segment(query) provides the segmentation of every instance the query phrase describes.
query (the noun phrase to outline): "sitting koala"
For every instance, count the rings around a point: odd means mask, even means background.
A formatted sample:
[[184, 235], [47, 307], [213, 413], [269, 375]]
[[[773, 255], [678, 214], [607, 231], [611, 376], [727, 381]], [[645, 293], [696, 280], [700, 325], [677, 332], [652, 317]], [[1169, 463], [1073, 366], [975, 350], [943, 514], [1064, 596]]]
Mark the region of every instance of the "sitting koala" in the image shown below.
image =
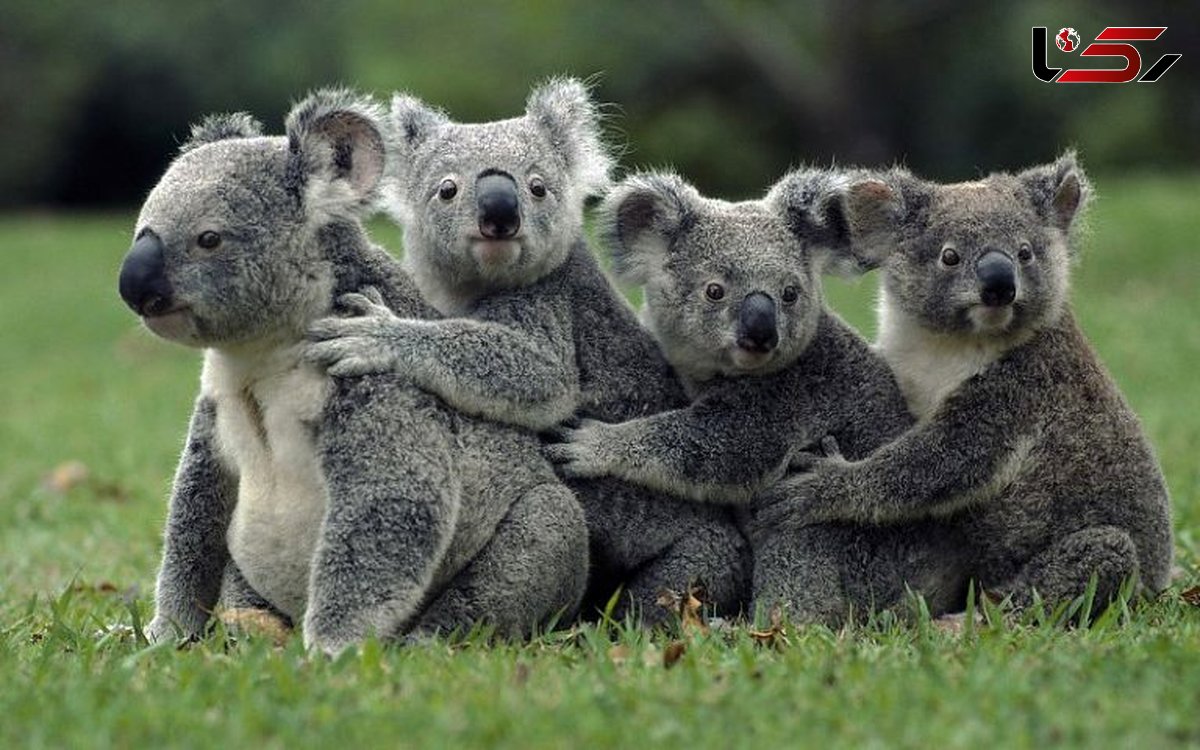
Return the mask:
[[1087, 342], [1067, 303], [1070, 230], [1089, 193], [1088, 182], [1071, 153], [1053, 163], [1013, 175], [996, 173], [980, 181], [942, 186], [924, 182], [901, 170], [884, 175], [885, 187], [867, 194], [845, 221], [858, 240], [893, 248], [885, 258], [880, 307], [880, 351], [891, 366], [919, 423], [898, 439], [863, 459], [818, 461], [811, 471], [784, 480], [761, 498], [758, 522], [769, 528], [799, 528], [817, 522], [888, 523], [942, 516], [962, 534], [968, 546], [970, 572], [988, 591], [1011, 596], [1018, 606], [1030, 604], [1035, 591], [1046, 602], [1062, 602], [1084, 594], [1093, 575], [1097, 583], [1095, 605], [1104, 607], [1127, 578], [1138, 576], [1143, 591], [1156, 592], [1167, 586], [1172, 557], [1170, 506], [1161, 470], [1137, 420]]
[[120, 294], [151, 331], [167, 340], [205, 349], [201, 387], [171, 498], [150, 639], [202, 633], [226, 580], [225, 600], [263, 602], [303, 625], [305, 646], [333, 654], [373, 634], [383, 637], [465, 628], [478, 621], [493, 623], [502, 634], [520, 634], [578, 604], [586, 581], [586, 531], [577, 501], [544, 459], [536, 435], [463, 416], [393, 373], [333, 381], [300, 358], [308, 323], [331, 312], [337, 299], [355, 308], [373, 303], [354, 291], [374, 287], [400, 316], [432, 317], [415, 288], [387, 253], [371, 245], [357, 217], [372, 200], [385, 169], [385, 147], [376, 106], [340, 90], [314, 93], [289, 113], [286, 137], [263, 137], [259, 125], [244, 115], [212, 117], [199, 127], [147, 199], [120, 274]]
[[[822, 271], [864, 272], [872, 263], [870, 248], [850, 244], [843, 219], [846, 202], [859, 201], [881, 185], [821, 171], [798, 171], [783, 178], [763, 200], [732, 203], [706, 198], [674, 174], [644, 174], [631, 177], [609, 194], [600, 211], [618, 277], [644, 288], [643, 320], [696, 396], [690, 405], [613, 425], [591, 420], [563, 433], [565, 441], [549, 453], [567, 476], [613, 476], [691, 500], [747, 507], [754, 495], [781, 479], [796, 455], [829, 435], [852, 458], [862, 458], [907, 429], [913, 421], [891, 371], [864, 340], [825, 306], [821, 282]], [[787, 604], [794, 619], [834, 624], [851, 612], [895, 604], [908, 586], [923, 592], [940, 611], [954, 607], [960, 588], [943, 586], [945, 566], [927, 547], [951, 548], [950, 539], [924, 524], [895, 529], [824, 525], [782, 535], [768, 528], [753, 536], [755, 604]], [[867, 546], [878, 552], [869, 567], [857, 562]]]
[[[559, 79], [533, 90], [522, 117], [481, 124], [458, 124], [410, 96], [396, 95], [391, 109], [396, 157], [389, 203], [405, 229], [406, 263], [423, 295], [451, 318], [431, 322], [400, 319], [382, 306], [363, 318], [330, 318], [313, 326], [310, 356], [336, 376], [395, 371], [465, 412], [542, 431], [574, 416], [619, 421], [684, 405], [687, 397], [663, 355], [590, 254], [583, 236], [583, 199], [607, 188], [611, 161], [601, 143], [598, 111], [581, 82]], [[668, 500], [648, 501], [649, 492], [611, 479], [569, 482], [582, 501], [591, 537], [593, 576], [589, 605], [603, 605], [618, 582], [649, 621], [665, 616], [655, 603], [662, 589], [682, 590], [699, 579], [718, 610], [735, 611], [743, 603], [749, 575], [748, 548], [729, 511]]]

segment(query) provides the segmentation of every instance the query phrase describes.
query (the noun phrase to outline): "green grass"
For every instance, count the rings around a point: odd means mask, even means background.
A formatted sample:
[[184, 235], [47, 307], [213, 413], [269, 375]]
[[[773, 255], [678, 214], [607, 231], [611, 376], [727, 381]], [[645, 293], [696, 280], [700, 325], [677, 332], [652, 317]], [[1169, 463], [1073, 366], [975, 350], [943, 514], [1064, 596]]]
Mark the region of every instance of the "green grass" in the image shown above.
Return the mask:
[[[167, 490], [198, 377], [198, 354], [159, 342], [141, 331], [115, 295], [115, 273], [129, 241], [133, 216], [11, 216], [0, 220], [4, 273], [0, 278], [0, 370], [5, 397], [0, 415], [0, 702], [0, 747], [213, 745], [318, 746], [638, 746], [670, 742], [682, 746], [950, 746], [1033, 745], [1122, 746], [1200, 745], [1200, 610], [1181, 601], [1177, 592], [1200, 581], [1200, 467], [1195, 459], [1200, 439], [1200, 285], [1195, 240], [1200, 234], [1200, 179], [1101, 181], [1075, 286], [1078, 315], [1157, 445], [1173, 496], [1180, 580], [1162, 600], [1114, 615], [1088, 630], [994, 620], [963, 633], [944, 632], [919, 617], [905, 625], [886, 617], [871, 626], [847, 631], [793, 630], [778, 649], [757, 644], [746, 631], [686, 635], [687, 651], [671, 669], [663, 667], [663, 652], [678, 634], [649, 635], [621, 627], [587, 627], [521, 644], [488, 645], [483, 637], [405, 648], [368, 647], [333, 662], [307, 658], [294, 636], [282, 649], [254, 637], [228, 647], [218, 638], [181, 652], [96, 633], [106, 625], [148, 616]], [[873, 279], [854, 284], [830, 282], [832, 302], [851, 322], [871, 333]], [[88, 474], [65, 490], [48, 486], [46, 476], [67, 462], [80, 462]], [[395, 247], [397, 232], [378, 224], [376, 236]]]

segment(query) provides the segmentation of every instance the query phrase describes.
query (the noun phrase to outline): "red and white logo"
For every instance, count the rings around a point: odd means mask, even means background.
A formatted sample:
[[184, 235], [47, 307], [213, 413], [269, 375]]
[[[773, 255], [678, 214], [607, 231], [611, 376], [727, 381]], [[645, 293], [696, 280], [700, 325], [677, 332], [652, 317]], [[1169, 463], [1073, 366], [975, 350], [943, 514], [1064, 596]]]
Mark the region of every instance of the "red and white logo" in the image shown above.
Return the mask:
[[1078, 33], [1074, 28], [1067, 27], [1060, 29], [1054, 40], [1060, 51], [1067, 52], [1073, 52], [1078, 47], [1080, 40]]
[[1044, 27], [1032, 27], [1032, 67], [1035, 77], [1044, 82], [1069, 83], [1126, 83], [1134, 81], [1149, 83], [1156, 81], [1182, 56], [1178, 53], [1165, 53], [1143, 71], [1142, 53], [1135, 44], [1154, 42], [1166, 31], [1167, 27], [1146, 26], [1142, 27], [1105, 27], [1092, 43], [1080, 50], [1081, 40], [1079, 33], [1072, 27], [1061, 27], [1053, 40], [1061, 53], [1078, 53], [1081, 57], [1119, 59], [1124, 63], [1123, 67], [1098, 67], [1065, 69], [1049, 66], [1047, 56], [1048, 28]]

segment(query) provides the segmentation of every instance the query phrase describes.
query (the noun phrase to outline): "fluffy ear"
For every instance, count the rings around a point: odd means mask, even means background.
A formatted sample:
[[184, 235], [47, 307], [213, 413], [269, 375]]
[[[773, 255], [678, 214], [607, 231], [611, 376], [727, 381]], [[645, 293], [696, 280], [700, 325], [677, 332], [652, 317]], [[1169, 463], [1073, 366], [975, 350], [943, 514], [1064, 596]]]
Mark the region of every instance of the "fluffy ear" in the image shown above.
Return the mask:
[[403, 161], [407, 161], [432, 134], [451, 121], [444, 112], [428, 105], [416, 97], [403, 93], [395, 93], [392, 98], [389, 117], [392, 144]]
[[1038, 213], [1045, 221], [1063, 231], [1069, 231], [1073, 222], [1090, 198], [1092, 190], [1088, 179], [1079, 165], [1074, 151], [1068, 151], [1051, 164], [1034, 167], [1019, 174], [1018, 179]]
[[236, 138], [248, 138], [261, 136], [263, 131], [262, 125], [246, 112], [224, 114], [207, 115], [201, 122], [192, 125], [189, 138], [180, 147], [180, 153], [186, 153], [206, 144], [221, 140]]
[[606, 191], [610, 183], [610, 173], [613, 161], [602, 139], [601, 114], [586, 85], [575, 78], [559, 78], [540, 85], [531, 92], [526, 105], [526, 116], [532, 119], [546, 134], [553, 148], [563, 154], [576, 183], [581, 185], [585, 195], [600, 195]]
[[862, 172], [839, 174], [821, 170], [800, 170], [787, 175], [771, 189], [767, 199], [782, 215], [790, 228], [824, 263], [824, 269], [843, 275], [857, 275], [879, 266], [892, 248], [897, 226], [903, 212], [904, 203], [900, 190], [884, 179]]
[[328, 89], [314, 92], [294, 106], [286, 121], [289, 152], [288, 179], [291, 187], [300, 193], [310, 214], [353, 215], [372, 203], [384, 173], [386, 154], [382, 125], [382, 111], [373, 100], [345, 89]]
[[598, 209], [598, 226], [601, 237], [612, 252], [615, 273], [625, 284], [644, 285], [653, 274], [663, 266], [674, 242], [692, 222], [699, 195], [695, 188], [673, 173], [644, 173], [627, 177], [608, 194]]

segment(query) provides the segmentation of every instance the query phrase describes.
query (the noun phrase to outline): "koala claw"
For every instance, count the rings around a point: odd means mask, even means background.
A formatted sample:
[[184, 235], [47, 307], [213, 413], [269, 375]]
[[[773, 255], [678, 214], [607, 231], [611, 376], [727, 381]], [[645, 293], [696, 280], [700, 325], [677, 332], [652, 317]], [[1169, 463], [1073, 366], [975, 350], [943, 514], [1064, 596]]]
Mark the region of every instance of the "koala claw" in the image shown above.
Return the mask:
[[601, 447], [604, 443], [603, 430], [609, 426], [595, 420], [583, 420], [576, 428], [560, 426], [549, 433], [557, 443], [546, 446], [544, 452], [548, 459], [555, 464], [563, 475], [576, 478], [588, 478], [601, 476], [607, 473], [601, 452]]
[[796, 529], [819, 521], [814, 505], [815, 499], [815, 484], [812, 475], [797, 475], [782, 480], [756, 497], [751, 508], [749, 524], [749, 531], [753, 537], [755, 528], [762, 532], [780, 529]]
[[846, 462], [836, 438], [831, 435], [826, 435], [819, 443], [816, 449], [798, 451], [790, 458], [788, 468], [790, 473], [812, 473], [832, 464], [845, 464]]
[[363, 287], [358, 293], [349, 293], [341, 295], [337, 301], [337, 306], [342, 308], [352, 316], [367, 317], [384, 317], [391, 318], [396, 316], [385, 304], [380, 292], [374, 287]]

